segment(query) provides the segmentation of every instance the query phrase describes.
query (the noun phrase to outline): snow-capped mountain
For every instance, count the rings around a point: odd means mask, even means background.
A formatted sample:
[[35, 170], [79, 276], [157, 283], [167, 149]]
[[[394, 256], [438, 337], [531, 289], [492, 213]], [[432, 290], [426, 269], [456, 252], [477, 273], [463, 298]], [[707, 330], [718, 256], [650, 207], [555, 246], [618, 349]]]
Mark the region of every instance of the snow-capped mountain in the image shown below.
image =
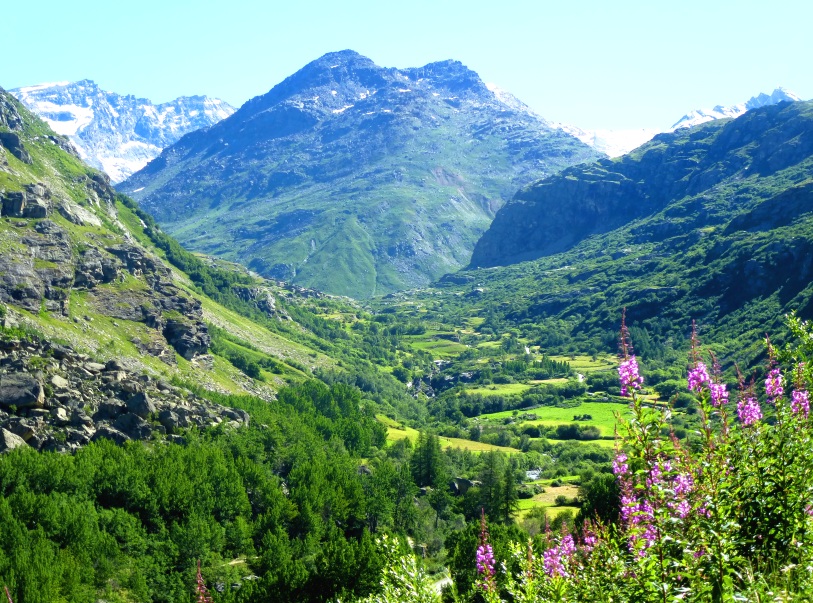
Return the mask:
[[156, 105], [149, 100], [105, 91], [90, 79], [76, 82], [59, 82], [19, 88], [10, 91], [28, 108], [44, 119], [57, 133], [67, 136], [88, 163], [106, 172], [114, 183], [120, 182], [142, 168], [165, 148], [176, 142], [185, 134], [214, 124], [234, 113], [235, 109], [223, 101], [203, 96], [181, 97], [169, 102]]
[[752, 109], [781, 102], [792, 102], [803, 100], [792, 92], [780, 87], [774, 90], [770, 95], [763, 93], [753, 97], [746, 102], [731, 106], [716, 106], [712, 109], [697, 109], [683, 116], [669, 128], [659, 129], [647, 128], [628, 130], [612, 130], [608, 129], [584, 130], [576, 126], [558, 123], [552, 125], [565, 131], [587, 144], [611, 157], [621, 156], [649, 141], [657, 134], [663, 132], [670, 132], [680, 128], [691, 127], [713, 120], [738, 117]]
[[671, 126], [670, 131], [685, 127], [692, 127], [713, 120], [727, 118], [735, 118], [752, 109], [784, 102], [794, 102], [803, 100], [795, 94], [779, 86], [770, 95], [763, 93], [753, 97], [746, 102], [731, 106], [724, 106], [718, 105], [711, 109], [699, 109], [686, 114]]

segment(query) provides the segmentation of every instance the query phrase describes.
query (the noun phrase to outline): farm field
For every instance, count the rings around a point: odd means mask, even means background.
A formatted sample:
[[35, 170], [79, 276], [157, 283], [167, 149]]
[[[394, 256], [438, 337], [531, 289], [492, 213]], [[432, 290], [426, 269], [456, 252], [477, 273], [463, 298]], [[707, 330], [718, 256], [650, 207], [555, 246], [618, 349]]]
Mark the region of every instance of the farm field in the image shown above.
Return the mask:
[[[450, 438], [441, 436], [439, 439], [442, 448], [453, 448], [475, 452], [499, 451], [510, 454], [519, 454], [520, 452], [513, 448], [456, 438]], [[387, 439], [388, 443], [407, 438], [414, 443], [418, 438], [419, 434], [418, 430], [399, 423], [388, 417], [378, 414], [375, 418], [387, 427]]]
[[[582, 425], [594, 425], [600, 430], [602, 436], [612, 436], [615, 429], [616, 421], [615, 412], [623, 415], [628, 412], [627, 404], [585, 402], [578, 406], [569, 408], [549, 407], [539, 407], [529, 410], [521, 410], [515, 415], [513, 410], [481, 415], [479, 419], [489, 421], [499, 421], [509, 417], [533, 414], [538, 418], [531, 420], [521, 420], [521, 424], [552, 426], [575, 423]], [[574, 415], [586, 415], [590, 415], [592, 419], [585, 421], [574, 421]]]

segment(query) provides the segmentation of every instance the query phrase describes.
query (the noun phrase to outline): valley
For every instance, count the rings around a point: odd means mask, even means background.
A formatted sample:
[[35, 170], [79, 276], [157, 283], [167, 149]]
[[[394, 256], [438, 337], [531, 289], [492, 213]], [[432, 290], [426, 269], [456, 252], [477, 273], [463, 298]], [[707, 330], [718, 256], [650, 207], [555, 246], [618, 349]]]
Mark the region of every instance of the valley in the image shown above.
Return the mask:
[[[596, 588], [620, 601], [658, 600], [654, 594], [704, 592], [700, 600], [760, 600], [771, 588], [809, 592], [811, 420], [808, 397], [813, 315], [813, 103], [779, 97], [712, 115], [714, 119], [659, 135], [621, 158], [608, 158], [559, 129], [455, 60], [408, 69], [382, 68], [353, 50], [326, 54], [236, 110], [162, 144], [160, 155], [117, 187], [58, 131], [0, 88], [0, 542], [0, 580], [16, 601], [224, 601], [379, 601], [414, 600], [400, 591], [431, 585], [426, 601], [469, 601], [510, 596], [511, 575], [536, 576], [534, 601], [555, 585], [572, 600], [599, 600]], [[507, 568], [492, 576], [482, 565], [487, 543]], [[747, 564], [764, 582], [748, 582], [733, 569]]]

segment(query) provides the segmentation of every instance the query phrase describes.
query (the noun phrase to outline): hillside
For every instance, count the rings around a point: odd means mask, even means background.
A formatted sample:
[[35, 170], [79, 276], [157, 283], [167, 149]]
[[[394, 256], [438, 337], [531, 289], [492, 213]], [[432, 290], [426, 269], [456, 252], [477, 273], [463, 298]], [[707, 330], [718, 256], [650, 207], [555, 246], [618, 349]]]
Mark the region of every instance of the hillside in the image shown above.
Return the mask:
[[159, 155], [162, 149], [176, 142], [186, 133], [211, 126], [234, 112], [234, 108], [221, 100], [202, 96], [181, 97], [165, 103], [155, 104], [150, 100], [103, 90], [92, 80], [29, 86], [10, 90], [27, 108], [46, 121], [55, 132], [69, 138], [84, 161], [108, 174], [114, 183], [122, 181]]
[[324, 55], [212, 128], [188, 135], [118, 188], [131, 195], [188, 248], [242, 263], [262, 275], [338, 294], [367, 297], [425, 284], [467, 263], [474, 243], [506, 200], [521, 186], [573, 164], [595, 159], [598, 154], [572, 137], [551, 127], [508, 94], [491, 91], [474, 72], [451, 60], [412, 69], [382, 68], [351, 50]]
[[[496, 329], [523, 323], [544, 341], [573, 346], [574, 351], [612, 351], [621, 307], [627, 306], [630, 323], [643, 328], [662, 352], [686, 341], [690, 319], [696, 319], [708, 335], [732, 350], [737, 345], [733, 338], [749, 330], [751, 340], [776, 326], [781, 314], [796, 308], [805, 318], [811, 316], [811, 197], [813, 154], [813, 103], [792, 103], [752, 110], [736, 120], [721, 120], [659, 136], [630, 155], [570, 169], [525, 188], [499, 212], [489, 230], [477, 244], [470, 269], [442, 280], [435, 291], [444, 298], [426, 296], [449, 313], [455, 311], [486, 318], [485, 326]], [[753, 361], [753, 352], [743, 352]]]

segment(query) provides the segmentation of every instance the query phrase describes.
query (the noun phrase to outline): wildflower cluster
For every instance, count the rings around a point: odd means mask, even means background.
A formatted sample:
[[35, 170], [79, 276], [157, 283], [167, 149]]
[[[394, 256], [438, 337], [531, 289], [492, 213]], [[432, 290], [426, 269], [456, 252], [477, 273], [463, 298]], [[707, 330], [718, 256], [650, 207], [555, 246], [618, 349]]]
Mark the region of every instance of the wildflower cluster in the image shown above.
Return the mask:
[[[783, 361], [794, 360], [792, 389], [781, 368], [782, 357], [769, 346], [770, 363], [764, 376], [764, 393], [742, 380], [734, 401], [715, 356], [702, 354], [694, 328], [686, 388], [696, 396], [700, 431], [687, 441], [678, 440], [667, 423], [672, 409], [656, 407], [640, 395], [643, 383], [625, 324], [621, 326], [619, 380], [623, 393], [631, 397], [629, 419], [618, 417], [621, 433], [612, 467], [619, 489], [619, 524], [608, 526], [587, 524], [582, 534], [548, 535], [546, 547], [538, 557], [531, 548], [513, 547], [514, 566], [522, 570], [506, 578], [506, 590], [512, 601], [707, 601], [758, 600], [758, 585], [774, 584], [787, 595], [789, 587], [813, 596], [813, 431], [806, 377], [806, 359], [795, 358], [795, 350], [786, 351]], [[494, 565], [482, 543], [477, 555], [478, 571], [486, 575]], [[813, 327], [807, 329], [809, 352], [813, 356]], [[778, 600], [805, 600], [780, 596]]]

